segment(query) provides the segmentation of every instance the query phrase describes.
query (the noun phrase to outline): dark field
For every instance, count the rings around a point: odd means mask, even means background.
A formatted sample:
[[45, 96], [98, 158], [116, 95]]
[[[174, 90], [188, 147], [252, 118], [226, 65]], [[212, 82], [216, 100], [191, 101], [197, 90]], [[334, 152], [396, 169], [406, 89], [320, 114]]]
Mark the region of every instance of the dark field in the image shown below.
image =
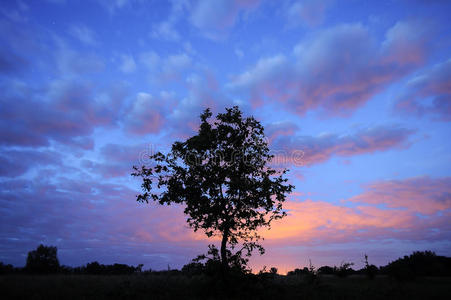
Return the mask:
[[355, 275], [344, 278], [328, 275], [321, 275], [311, 283], [307, 276], [287, 276], [275, 275], [263, 276], [248, 275], [230, 279], [227, 283], [219, 279], [202, 275], [192, 277], [178, 273], [168, 274], [148, 274], [122, 275], [8, 275], [0, 276], [1, 299], [450, 299], [451, 291], [451, 277], [428, 277], [418, 278], [414, 281], [400, 282], [385, 276], [379, 276], [372, 280], [360, 275]]

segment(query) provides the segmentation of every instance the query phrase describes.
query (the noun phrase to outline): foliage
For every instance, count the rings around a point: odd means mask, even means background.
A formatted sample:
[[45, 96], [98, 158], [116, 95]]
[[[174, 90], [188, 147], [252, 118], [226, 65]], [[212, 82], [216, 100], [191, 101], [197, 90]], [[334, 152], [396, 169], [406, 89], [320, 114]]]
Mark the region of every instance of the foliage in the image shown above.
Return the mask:
[[334, 274], [338, 276], [339, 277], [345, 277], [353, 273], [355, 271], [350, 267], [355, 264], [351, 262], [342, 262], [340, 266], [338, 267], [334, 267]]
[[5, 264], [1, 262], [0, 263], [0, 275], [5, 274], [11, 274], [16, 272], [16, 268], [14, 268], [14, 266], [10, 264]]
[[45, 246], [41, 244], [37, 249], [29, 252], [27, 257], [26, 268], [28, 272], [35, 273], [56, 273], [59, 269], [59, 262], [57, 256], [57, 248], [50, 246]]
[[323, 266], [319, 268], [318, 271], [319, 274], [325, 274], [330, 275], [334, 274], [334, 270], [335, 271], [333, 267], [327, 266]]
[[[196, 231], [202, 229], [208, 237], [216, 235], [221, 237], [220, 256], [222, 267], [227, 270], [234, 263], [233, 259], [243, 262], [242, 256], [250, 256], [253, 250], [257, 250], [263, 255], [264, 249], [257, 241], [262, 238], [256, 233], [259, 227], [269, 227], [272, 221], [286, 216], [282, 206], [287, 194], [295, 187], [289, 184], [284, 176], [287, 170], [277, 171], [268, 165], [273, 157], [270, 153], [262, 125], [252, 117], [243, 117], [239, 107], [227, 108], [225, 113], [219, 113], [213, 121], [211, 118], [212, 114], [208, 108], [200, 115], [201, 123], [197, 134], [183, 142], [175, 142], [168, 154], [157, 153], [150, 156], [154, 166], [134, 167], [135, 172], [131, 174], [142, 178], [142, 194], [137, 196], [137, 201], [147, 203], [151, 201], [169, 205], [173, 203], [185, 205], [184, 213], [188, 216], [187, 223]], [[227, 251], [234, 250], [239, 243], [243, 246], [233, 255]]]
[[86, 265], [85, 272], [86, 274], [99, 275], [117, 275], [132, 274], [136, 272], [141, 272], [142, 266], [143, 265], [138, 265], [138, 267], [129, 266], [125, 264], [118, 264], [116, 263], [112, 265], [107, 265], [99, 264], [96, 260], [95, 262], [89, 263]]
[[382, 272], [398, 280], [403, 281], [412, 280], [420, 276], [451, 276], [451, 258], [442, 256], [437, 256], [433, 251], [415, 251], [411, 255], [400, 258], [390, 263], [386, 266], [381, 268]]
[[[192, 272], [198, 272], [200, 271], [209, 276], [216, 276], [221, 275], [222, 270], [222, 266], [221, 259], [219, 254], [219, 250], [213, 245], [209, 245], [207, 255], [200, 255], [193, 259], [191, 263], [185, 266], [184, 267], [186, 271], [190, 270]], [[227, 259], [229, 266], [229, 272], [239, 274], [243, 274], [250, 273], [251, 270], [247, 268], [248, 259], [242, 257], [240, 252], [233, 254], [230, 250], [226, 250]]]

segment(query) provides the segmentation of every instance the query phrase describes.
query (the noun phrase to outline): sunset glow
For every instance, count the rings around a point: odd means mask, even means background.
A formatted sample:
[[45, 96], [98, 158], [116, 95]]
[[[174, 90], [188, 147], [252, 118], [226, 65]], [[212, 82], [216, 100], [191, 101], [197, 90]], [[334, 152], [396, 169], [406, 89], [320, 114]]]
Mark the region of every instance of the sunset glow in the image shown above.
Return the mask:
[[288, 217], [274, 222], [270, 230], [263, 229], [265, 256], [254, 255], [249, 262], [254, 272], [264, 267], [278, 267], [281, 273], [313, 263], [317, 267], [351, 261], [362, 267], [364, 254], [368, 254], [371, 263], [379, 266], [413, 251], [433, 250], [439, 255], [451, 256], [451, 28], [449, 24], [451, 5], [450, 1], [264, 0], [188, 0], [156, 1], [134, 0], [43, 0], [39, 1], [11, 0], [0, 3], [0, 261], [18, 266], [24, 266], [27, 252], [41, 244], [57, 246], [60, 264], [78, 266], [93, 261], [142, 265], [154, 269], [180, 268], [198, 255], [206, 252], [208, 244], [220, 241], [188, 228], [182, 206], [165, 206], [135, 202], [141, 182], [131, 176], [133, 165], [149, 164], [148, 155], [159, 151], [166, 152], [174, 141], [186, 139], [197, 132], [200, 113], [209, 106], [214, 114], [234, 105], [261, 122], [274, 155], [273, 168], [289, 168], [287, 176], [295, 188], [284, 207]]

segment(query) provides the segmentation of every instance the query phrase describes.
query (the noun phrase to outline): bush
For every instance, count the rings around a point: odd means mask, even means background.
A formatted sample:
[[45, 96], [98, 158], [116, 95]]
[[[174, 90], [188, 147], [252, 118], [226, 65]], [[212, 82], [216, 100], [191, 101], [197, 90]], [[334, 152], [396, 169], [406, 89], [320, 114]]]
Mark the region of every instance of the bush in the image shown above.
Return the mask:
[[10, 264], [3, 264], [1, 261], [0, 264], [0, 275], [5, 274], [11, 274], [15, 272], [15, 268]]
[[29, 252], [27, 257], [26, 268], [27, 271], [33, 273], [45, 274], [50, 273], [55, 273], [59, 271], [59, 262], [57, 256], [57, 248], [50, 246], [45, 246], [41, 244], [37, 249]]
[[319, 268], [318, 271], [319, 274], [326, 274], [330, 275], [334, 274], [334, 268], [329, 266], [323, 266]]
[[335, 274], [339, 277], [343, 278], [346, 277], [354, 272], [354, 270], [350, 267], [355, 264], [351, 262], [342, 262], [340, 266], [338, 267], [334, 267], [334, 274]]

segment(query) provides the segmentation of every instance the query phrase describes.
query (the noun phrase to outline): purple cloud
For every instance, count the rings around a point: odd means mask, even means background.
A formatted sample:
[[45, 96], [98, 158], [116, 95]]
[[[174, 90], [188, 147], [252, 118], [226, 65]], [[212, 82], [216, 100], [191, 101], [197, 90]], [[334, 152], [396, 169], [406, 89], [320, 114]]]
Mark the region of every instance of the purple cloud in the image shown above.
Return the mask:
[[190, 19], [193, 25], [199, 29], [205, 36], [213, 39], [217, 39], [223, 37], [227, 33], [227, 29], [233, 26], [237, 21], [240, 14], [248, 13], [260, 5], [260, 0], [234, 0], [230, 1], [224, 0], [211, 1], [207, 0], [198, 0], [194, 5], [191, 11], [191, 15]]
[[324, 21], [326, 9], [329, 7], [332, 1], [328, 0], [299, 0], [297, 1], [293, 1], [288, 4], [285, 10], [285, 13], [289, 23], [292, 26], [298, 25], [300, 23], [304, 23], [311, 27], [319, 25]]
[[433, 215], [440, 211], [451, 210], [451, 177], [440, 178], [418, 177], [404, 180], [389, 180], [372, 183], [365, 186], [366, 191], [358, 196], [352, 197], [349, 201], [353, 202], [370, 204], [374, 205], [378, 205], [382, 204], [389, 208], [404, 208], [427, 215]]
[[47, 146], [52, 139], [61, 143], [87, 149], [92, 148], [92, 140], [86, 139], [87, 136], [91, 135], [95, 127], [114, 125], [117, 119], [123, 95], [120, 89], [112, 89], [101, 97], [97, 96], [92, 86], [88, 83], [72, 81], [56, 81], [41, 90], [35, 90], [28, 86], [21, 86], [5, 87], [5, 95], [0, 101], [0, 133], [2, 137], [0, 144], [4, 145], [37, 146]]
[[[380, 92], [389, 85], [423, 64], [427, 57], [426, 40], [431, 37], [427, 33], [427, 26], [422, 26], [417, 22], [399, 22], [387, 31], [385, 40], [379, 44], [366, 28], [360, 24], [345, 24], [321, 31], [310, 40], [303, 41], [295, 47], [291, 56], [281, 55], [260, 59], [254, 67], [236, 77], [228, 86], [233, 91], [246, 94], [256, 106], [270, 100], [278, 101], [298, 114], [304, 115], [307, 110], [318, 109], [330, 115], [346, 115], [366, 103], [371, 97]], [[411, 54], [407, 56], [402, 53], [407, 50]]]
[[280, 135], [271, 143], [271, 148], [276, 156], [276, 162], [281, 159], [279, 162], [292, 164], [309, 166], [327, 161], [334, 156], [340, 156], [345, 157], [373, 153], [379, 151], [386, 151], [390, 149], [405, 148], [409, 146], [409, 138], [415, 131], [401, 127], [393, 126], [379, 126], [358, 131], [354, 134], [350, 135], [324, 134], [316, 137], [310, 136], [284, 135]]
[[411, 114], [417, 116], [431, 115], [435, 119], [448, 122], [451, 121], [451, 59], [436, 65], [428, 70], [424, 71], [410, 81], [407, 85], [407, 91], [398, 101], [395, 106], [396, 111], [406, 114]]
[[27, 150], [2, 150], [0, 153], [0, 177], [17, 177], [38, 166], [59, 165], [61, 164], [61, 155], [55, 152], [51, 151]]

